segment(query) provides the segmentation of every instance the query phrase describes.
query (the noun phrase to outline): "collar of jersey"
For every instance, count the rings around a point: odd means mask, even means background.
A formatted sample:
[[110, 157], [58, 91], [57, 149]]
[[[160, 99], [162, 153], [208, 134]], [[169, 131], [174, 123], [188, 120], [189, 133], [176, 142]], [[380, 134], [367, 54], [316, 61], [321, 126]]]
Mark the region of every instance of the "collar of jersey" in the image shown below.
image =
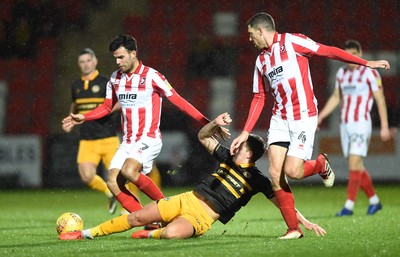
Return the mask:
[[83, 76], [81, 76], [81, 80], [83, 81], [90, 80], [88, 81], [92, 81], [99, 75], [99, 71], [96, 69], [93, 73], [91, 77], [88, 79], [87, 79]]
[[139, 64], [137, 68], [131, 73], [127, 73], [128, 77], [129, 76], [133, 74], [140, 74], [140, 72], [142, 68], [143, 64], [142, 65], [142, 61], [139, 61]]
[[242, 164], [238, 164], [238, 166], [240, 166], [242, 168], [248, 168], [256, 166], [255, 165], [255, 163], [244, 163]]

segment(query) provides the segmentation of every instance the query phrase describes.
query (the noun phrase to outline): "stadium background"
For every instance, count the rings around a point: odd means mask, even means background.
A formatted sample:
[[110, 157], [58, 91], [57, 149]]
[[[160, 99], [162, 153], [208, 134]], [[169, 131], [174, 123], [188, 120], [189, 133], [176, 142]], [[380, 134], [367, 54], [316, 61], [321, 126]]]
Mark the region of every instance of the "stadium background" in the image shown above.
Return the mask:
[[[258, 53], [249, 42], [245, 22], [255, 13], [265, 11], [274, 16], [278, 32], [300, 32], [319, 42], [340, 47], [346, 39], [353, 38], [361, 41], [366, 59], [388, 59], [392, 68], [388, 71], [379, 70], [383, 79], [391, 126], [397, 127], [399, 117], [400, 39], [400, 2], [393, 0], [375, 0], [281, 1], [253, 1], [137, 0], [133, 1], [89, 0], [2, 0], [0, 13], [0, 188], [32, 187], [82, 187], [75, 163], [78, 138], [76, 133], [66, 134], [61, 131], [61, 119], [68, 114], [70, 102], [70, 82], [79, 76], [76, 60], [78, 51], [85, 47], [92, 47], [98, 56], [100, 72], [109, 75], [116, 67], [114, 59], [108, 51], [108, 45], [112, 38], [121, 33], [130, 33], [138, 39], [139, 58], [146, 64], [155, 68], [165, 75], [178, 92], [210, 118], [223, 111], [229, 111], [234, 118], [233, 137], [244, 126], [252, 95], [251, 86], [254, 61]], [[165, 100], [161, 128], [164, 136], [164, 147], [157, 162], [160, 167], [164, 185], [184, 185], [194, 183], [213, 165], [213, 161], [197, 142], [196, 133], [200, 127]], [[379, 139], [379, 119], [374, 110], [374, 132], [369, 156], [366, 161], [375, 182], [400, 182], [400, 175], [397, 170], [400, 164], [399, 139], [382, 144]], [[324, 151], [329, 154], [340, 181], [346, 181], [347, 167], [341, 154], [338, 132], [338, 116], [336, 112], [317, 134], [314, 153]], [[334, 75], [340, 63], [315, 56], [310, 63], [314, 86], [320, 107], [324, 105], [332, 88]], [[266, 109], [258, 123], [255, 132], [265, 133], [268, 123], [270, 110]], [[262, 169], [267, 170], [267, 155], [259, 162]]]

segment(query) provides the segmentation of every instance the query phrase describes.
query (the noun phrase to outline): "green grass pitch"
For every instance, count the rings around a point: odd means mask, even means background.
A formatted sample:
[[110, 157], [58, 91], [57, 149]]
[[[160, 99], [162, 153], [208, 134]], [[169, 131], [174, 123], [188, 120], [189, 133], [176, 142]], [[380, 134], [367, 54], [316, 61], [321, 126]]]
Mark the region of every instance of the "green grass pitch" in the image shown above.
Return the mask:
[[[383, 210], [372, 216], [366, 216], [368, 202], [364, 194], [360, 191], [353, 216], [340, 218], [333, 216], [342, 208], [346, 195], [346, 186], [335, 186], [331, 189], [316, 186], [292, 185], [297, 208], [310, 220], [319, 224], [327, 230], [327, 236], [319, 238], [309, 231], [304, 231], [305, 237], [298, 240], [281, 241], [276, 238], [287, 230], [278, 210], [262, 195], [258, 195], [226, 225], [216, 222], [211, 230], [201, 237], [183, 240], [133, 240], [130, 236], [133, 230], [91, 240], [69, 241], [59, 241], [55, 229], [55, 221], [60, 214], [67, 211], [77, 212], [83, 219], [85, 228], [92, 227], [112, 217], [106, 210], [106, 198], [101, 194], [85, 189], [58, 189], [11, 191], [0, 191], [0, 256], [147, 256], [186, 256], [250, 256], [254, 257], [263, 256], [303, 256], [307, 257], [318, 256], [400, 256], [400, 189], [398, 185], [378, 185], [377, 190], [383, 205]], [[187, 190], [187, 188], [164, 188], [165, 195], [173, 195]], [[142, 196], [143, 202], [149, 201]], [[117, 209], [117, 215], [121, 209]]]

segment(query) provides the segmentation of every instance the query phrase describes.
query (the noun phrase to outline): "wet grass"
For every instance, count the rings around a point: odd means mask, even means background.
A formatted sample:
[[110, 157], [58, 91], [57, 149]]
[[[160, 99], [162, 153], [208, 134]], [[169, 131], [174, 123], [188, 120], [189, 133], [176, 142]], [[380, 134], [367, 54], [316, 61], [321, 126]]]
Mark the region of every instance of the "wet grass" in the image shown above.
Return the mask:
[[[314, 186], [293, 185], [292, 189], [295, 193], [296, 205], [305, 216], [325, 228], [328, 233], [325, 237], [319, 238], [309, 231], [305, 231], [305, 238], [298, 240], [282, 241], [275, 239], [286, 231], [285, 226], [278, 210], [261, 195], [257, 196], [226, 225], [217, 222], [203, 237], [184, 240], [133, 240], [130, 236], [134, 230], [92, 240], [73, 241], [67, 242], [58, 240], [55, 225], [56, 218], [65, 211], [77, 212], [83, 219], [86, 228], [96, 225], [112, 217], [106, 210], [106, 200], [103, 195], [86, 189], [48, 190], [0, 191], [0, 256], [161, 256], [165, 257], [172, 256], [286, 256], [399, 256], [400, 246], [400, 187], [396, 185], [378, 185], [377, 190], [384, 208], [374, 216], [366, 216], [368, 201], [361, 192], [353, 216], [341, 218], [333, 216], [341, 208], [346, 196], [346, 188], [339, 186], [330, 189]], [[173, 195], [187, 190], [187, 188], [164, 188], [165, 195]]]

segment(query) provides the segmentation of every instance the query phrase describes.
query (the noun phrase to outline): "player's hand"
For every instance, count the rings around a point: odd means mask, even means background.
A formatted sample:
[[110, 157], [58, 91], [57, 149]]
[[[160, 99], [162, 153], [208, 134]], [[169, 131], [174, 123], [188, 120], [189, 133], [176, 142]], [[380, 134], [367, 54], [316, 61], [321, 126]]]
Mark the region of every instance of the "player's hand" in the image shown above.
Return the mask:
[[84, 115], [80, 114], [72, 114], [71, 112], [70, 116], [66, 117], [62, 120], [62, 126], [65, 131], [70, 130], [76, 125], [78, 125], [84, 122], [85, 120], [85, 119]]
[[221, 126], [231, 125], [229, 124], [233, 121], [232, 120], [229, 113], [226, 112], [218, 116], [215, 120], [215, 121], [220, 127], [216, 129], [215, 134], [215, 136], [218, 138], [222, 138], [225, 142], [228, 137], [229, 139], [231, 135], [228, 128], [222, 127]]
[[73, 126], [67, 125], [70, 123], [62, 123], [62, 129], [67, 133], [71, 132], [73, 128]]
[[234, 139], [231, 145], [230, 150], [231, 155], [234, 155], [235, 150], [240, 147], [240, 146], [243, 142], [247, 141], [249, 134], [247, 131], [242, 131], [240, 135]]
[[232, 121], [232, 120], [229, 113], [225, 112], [226, 113], [221, 114], [217, 117], [215, 119], [216, 124], [220, 126], [224, 126], [229, 125]]
[[390, 69], [390, 65], [388, 61], [384, 60], [379, 60], [375, 61], [368, 61], [366, 65], [368, 67], [373, 68], [377, 68]]
[[214, 135], [216, 138], [220, 138], [225, 141], [229, 138], [230, 138], [231, 134], [230, 135], [229, 129], [228, 129], [224, 127], [219, 127], [215, 130]]
[[303, 224], [307, 230], [314, 231], [315, 233], [318, 237], [320, 236], [324, 236], [326, 235], [326, 231], [321, 227], [318, 224], [307, 222], [304, 224]]

